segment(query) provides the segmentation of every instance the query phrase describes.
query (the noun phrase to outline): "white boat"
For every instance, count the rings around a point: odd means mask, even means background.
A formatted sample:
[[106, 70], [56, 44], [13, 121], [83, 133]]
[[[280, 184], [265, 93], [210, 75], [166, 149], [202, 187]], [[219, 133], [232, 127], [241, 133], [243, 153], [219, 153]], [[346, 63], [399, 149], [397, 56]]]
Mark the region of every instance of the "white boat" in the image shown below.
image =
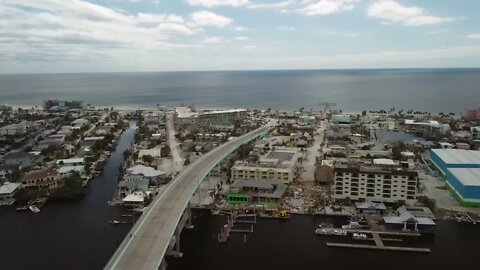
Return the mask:
[[325, 228], [319, 229], [321, 228], [315, 230], [315, 232], [316, 234], [321, 235], [331, 235], [333, 234], [333, 230], [331, 229]]
[[334, 229], [333, 232], [334, 235], [341, 236], [345, 236], [349, 233], [347, 231], [343, 230]]
[[29, 205], [29, 209], [34, 213], [39, 213], [40, 211], [40, 209], [36, 206], [35, 205], [31, 205], [30, 207]]
[[147, 208], [148, 207], [144, 207], [142, 208], [137, 208], [133, 209], [133, 211], [143, 213]]
[[362, 233], [354, 233], [353, 235], [353, 239], [358, 240], [362, 240], [367, 239], [367, 235]]

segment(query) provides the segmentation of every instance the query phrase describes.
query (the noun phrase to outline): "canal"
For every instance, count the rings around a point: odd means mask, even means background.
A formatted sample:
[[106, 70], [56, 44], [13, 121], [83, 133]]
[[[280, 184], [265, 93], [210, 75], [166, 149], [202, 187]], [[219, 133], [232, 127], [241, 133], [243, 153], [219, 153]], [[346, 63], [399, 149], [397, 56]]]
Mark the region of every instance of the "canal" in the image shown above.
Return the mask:
[[111, 207], [107, 205], [113, 194], [117, 183], [117, 176], [123, 161], [123, 152], [131, 147], [136, 132], [133, 121], [130, 126], [121, 136], [117, 147], [108, 160], [104, 168], [103, 173], [91, 182], [88, 188], [88, 193], [82, 201], [57, 203], [49, 202], [44, 206], [39, 214], [34, 214], [29, 211], [19, 212], [11, 207], [0, 207], [0, 269], [101, 269], [106, 263], [130, 228], [132, 224], [118, 225], [110, 225], [107, 220], [118, 218], [123, 210], [119, 207]]

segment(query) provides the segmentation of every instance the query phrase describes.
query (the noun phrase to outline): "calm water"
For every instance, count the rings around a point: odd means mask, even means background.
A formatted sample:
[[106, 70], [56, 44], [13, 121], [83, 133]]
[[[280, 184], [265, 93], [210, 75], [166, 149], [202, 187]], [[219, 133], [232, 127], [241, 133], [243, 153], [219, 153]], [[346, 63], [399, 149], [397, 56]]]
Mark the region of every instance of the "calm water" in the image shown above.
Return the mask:
[[243, 235], [235, 234], [225, 243], [217, 243], [213, 238], [225, 223], [226, 217], [211, 216], [205, 212], [195, 221], [195, 229], [183, 231], [181, 246], [184, 253], [181, 259], [167, 259], [169, 269], [183, 270], [188, 269], [231, 270], [262, 269], [370, 269], [374, 270], [401, 269], [478, 269], [478, 262], [480, 231], [479, 225], [461, 224], [445, 221], [438, 224], [436, 236], [422, 238], [418, 241], [410, 241], [404, 244], [419, 247], [427, 247], [432, 249], [432, 253], [427, 254], [327, 248], [326, 241], [347, 241], [341, 238], [320, 236], [314, 235], [313, 230], [319, 223], [324, 222], [326, 218], [316, 218], [309, 216], [295, 216], [291, 221], [261, 220], [255, 226], [255, 230], [245, 245]]
[[193, 103], [200, 107], [250, 107], [284, 109], [317, 108], [319, 102], [336, 102], [341, 109], [354, 111], [399, 108], [435, 112], [464, 112], [466, 108], [477, 108], [480, 103], [479, 84], [480, 86], [480, 69], [401, 69], [399, 70], [320, 70], [298, 71], [251, 71], [134, 73], [38, 75], [0, 75], [0, 103], [19, 105], [41, 104], [44, 99], [54, 98], [65, 99], [80, 99], [95, 105], [122, 106], [133, 106], [178, 105], [182, 103]]
[[121, 208], [109, 207], [106, 202], [111, 199], [117, 182], [118, 170], [123, 161], [123, 152], [129, 147], [134, 138], [135, 130], [130, 128], [122, 134], [117, 150], [113, 153], [104, 169], [104, 173], [98, 177], [90, 184], [88, 193], [82, 202], [68, 203], [48, 203], [44, 206], [39, 214], [35, 215], [29, 211], [19, 212], [9, 207], [0, 207], [0, 269], [4, 270], [11, 269], [101, 269], [106, 263], [130, 228], [130, 225], [111, 226], [107, 220], [121, 217]]

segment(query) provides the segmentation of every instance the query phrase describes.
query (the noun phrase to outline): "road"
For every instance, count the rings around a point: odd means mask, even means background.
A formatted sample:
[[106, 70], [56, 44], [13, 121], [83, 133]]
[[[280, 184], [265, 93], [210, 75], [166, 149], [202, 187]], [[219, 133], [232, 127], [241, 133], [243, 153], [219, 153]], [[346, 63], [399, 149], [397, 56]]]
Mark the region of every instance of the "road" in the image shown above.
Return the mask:
[[305, 158], [302, 162], [302, 169], [300, 173], [299, 180], [301, 182], [307, 182], [314, 181], [314, 175], [316, 167], [316, 158], [321, 155], [320, 148], [322, 143], [324, 139], [324, 132], [327, 126], [327, 120], [321, 122], [319, 127], [316, 131], [316, 135], [314, 135], [313, 145], [306, 148], [306, 153]]
[[170, 149], [172, 157], [172, 164], [171, 175], [173, 176], [175, 175], [183, 169], [184, 165], [184, 161], [180, 154], [179, 143], [176, 139], [175, 136], [176, 132], [174, 127], [173, 120], [174, 117], [172, 113], [168, 113], [170, 114], [167, 114], [167, 128], [168, 142]]
[[265, 126], [244, 135], [228, 142], [214, 149], [189, 166], [176, 177], [169, 185], [164, 192], [156, 197], [147, 210], [136, 223], [108, 263], [105, 269], [145, 269], [158, 270], [179, 221], [191, 198], [200, 183], [212, 168], [227, 155], [232, 152], [241, 145], [254, 139], [269, 128], [269, 126]]

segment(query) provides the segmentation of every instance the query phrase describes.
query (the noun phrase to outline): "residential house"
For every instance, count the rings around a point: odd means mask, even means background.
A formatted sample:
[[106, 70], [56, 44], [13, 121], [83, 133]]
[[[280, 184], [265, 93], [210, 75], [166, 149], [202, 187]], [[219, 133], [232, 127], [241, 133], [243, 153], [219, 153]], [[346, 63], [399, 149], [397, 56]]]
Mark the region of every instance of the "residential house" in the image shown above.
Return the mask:
[[127, 169], [127, 173], [125, 176], [125, 180], [128, 181], [138, 181], [144, 179], [146, 179], [150, 181], [150, 183], [157, 185], [162, 184], [164, 183], [167, 177], [167, 176], [166, 172], [154, 169], [154, 168], [142, 165], [137, 165]]
[[45, 189], [50, 192], [53, 191], [59, 187], [59, 183], [60, 177], [59, 173], [53, 167], [48, 169], [40, 170], [34, 170], [25, 175], [22, 180], [22, 186], [25, 188], [34, 188]]
[[17, 191], [21, 188], [21, 184], [19, 183], [14, 183], [6, 182], [1, 185], [0, 186], [0, 205], [10, 205], [14, 203], [14, 201], [15, 201], [13, 197]]
[[38, 159], [36, 155], [30, 153], [24, 152], [11, 152], [7, 154], [6, 154], [4, 158], [4, 161], [6, 165], [17, 165], [23, 168], [27, 168], [33, 166], [36, 162]]

